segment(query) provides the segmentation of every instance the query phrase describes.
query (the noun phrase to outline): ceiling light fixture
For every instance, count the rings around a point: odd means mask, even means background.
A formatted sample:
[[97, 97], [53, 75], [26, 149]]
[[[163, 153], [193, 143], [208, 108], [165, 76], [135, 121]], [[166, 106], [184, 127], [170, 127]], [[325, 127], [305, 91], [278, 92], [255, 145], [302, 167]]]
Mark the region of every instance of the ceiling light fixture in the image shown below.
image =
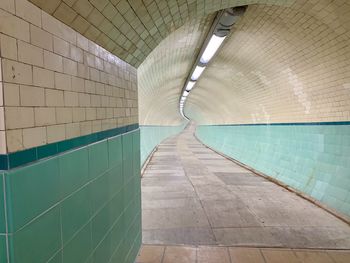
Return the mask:
[[231, 28], [235, 24], [239, 17], [243, 15], [245, 11], [247, 6], [242, 6], [238, 7], [230, 8], [219, 11], [217, 15], [199, 53], [197, 57], [196, 61], [192, 67], [190, 73], [185, 82], [185, 84], [182, 90], [182, 95], [179, 100], [180, 112], [183, 117], [188, 120], [183, 111], [187, 97], [206, 68], [208, 64], [215, 55], [223, 43], [229, 33]]
[[192, 81], [190, 81], [187, 83], [186, 90], [187, 91], [191, 91], [196, 82]]
[[200, 59], [200, 62], [204, 64], [210, 63], [209, 62], [215, 54], [222, 44], [226, 37], [226, 36], [221, 37], [214, 35], [213, 35], [210, 40], [207, 46]]
[[205, 69], [205, 66], [196, 66], [196, 67], [193, 73], [192, 72], [191, 80], [194, 81], [198, 80], [201, 75]]

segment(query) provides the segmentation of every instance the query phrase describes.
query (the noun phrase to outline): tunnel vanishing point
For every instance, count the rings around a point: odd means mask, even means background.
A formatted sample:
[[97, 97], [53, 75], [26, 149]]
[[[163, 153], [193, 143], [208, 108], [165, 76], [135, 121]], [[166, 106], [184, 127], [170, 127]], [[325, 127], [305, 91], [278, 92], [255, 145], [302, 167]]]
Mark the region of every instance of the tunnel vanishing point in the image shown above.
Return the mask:
[[339, 0], [0, 0], [0, 263], [292, 263], [350, 263], [350, 1]]

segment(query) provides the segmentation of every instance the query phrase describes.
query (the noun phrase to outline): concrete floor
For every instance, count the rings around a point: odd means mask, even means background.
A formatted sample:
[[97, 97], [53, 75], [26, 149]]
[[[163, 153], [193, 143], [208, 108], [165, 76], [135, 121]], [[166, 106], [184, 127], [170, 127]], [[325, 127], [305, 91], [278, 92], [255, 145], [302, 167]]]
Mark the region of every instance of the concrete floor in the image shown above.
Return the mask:
[[201, 247], [185, 246], [155, 246], [145, 245], [142, 249], [135, 263], [350, 263], [350, 252], [342, 250], [324, 250], [284, 249], [269, 248], [261, 249], [257, 248], [217, 247], [199, 246]]
[[350, 226], [320, 208], [279, 186], [258, 176], [228, 160], [202, 145], [193, 135], [194, 126], [190, 126], [181, 134], [165, 141], [158, 148], [146, 169], [142, 181], [143, 242], [147, 244], [168, 245], [212, 245], [258, 247], [307, 248], [330, 249], [350, 249]]

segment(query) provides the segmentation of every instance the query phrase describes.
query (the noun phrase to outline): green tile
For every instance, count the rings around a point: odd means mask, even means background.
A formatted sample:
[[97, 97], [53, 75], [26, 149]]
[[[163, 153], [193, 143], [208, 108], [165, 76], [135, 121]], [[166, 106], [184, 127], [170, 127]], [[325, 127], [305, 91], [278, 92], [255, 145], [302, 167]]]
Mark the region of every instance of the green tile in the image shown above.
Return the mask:
[[6, 233], [6, 227], [5, 214], [4, 197], [4, 186], [3, 182], [4, 176], [3, 178], [3, 173], [0, 173], [0, 234], [2, 233]]
[[125, 223], [129, 225], [125, 225], [126, 229], [131, 226], [131, 224], [135, 222], [137, 219], [137, 218], [141, 211], [139, 207], [138, 206], [138, 201], [135, 197], [135, 199], [131, 201], [129, 205], [124, 212], [123, 216], [124, 220]]
[[104, 262], [108, 262], [112, 255], [111, 239], [111, 235], [109, 233], [101, 242], [97, 247], [93, 255], [93, 262], [96, 263]]
[[93, 144], [89, 147], [89, 170], [90, 178], [95, 178], [99, 176], [108, 170], [108, 145], [107, 140]]
[[111, 200], [108, 203], [92, 220], [92, 231], [93, 247], [94, 247], [100, 242], [110, 229], [112, 226], [120, 216], [122, 213], [124, 209], [122, 199], [122, 192], [120, 192]]
[[124, 220], [123, 215], [122, 215], [113, 226], [110, 232], [111, 240], [111, 247], [113, 252], [116, 250], [124, 238], [126, 233], [126, 230], [124, 226]]
[[[122, 241], [120, 245], [116, 254], [124, 261], [121, 262], [130, 263], [131, 263], [135, 261], [136, 255], [133, 259], [135, 252], [133, 249], [138, 250], [137, 247], [138, 245], [136, 241], [139, 233], [141, 230], [136, 220], [133, 222], [128, 222], [125, 219], [124, 223], [126, 223], [128, 227], [127, 232], [124, 239]], [[116, 258], [115, 256], [114, 254], [114, 258]], [[113, 258], [112, 261], [113, 263]]]
[[111, 262], [125, 262], [126, 252], [126, 245], [124, 240], [122, 240], [122, 241], [117, 248], [113, 255], [112, 254]]
[[74, 234], [88, 222], [92, 215], [92, 199], [90, 186], [88, 185], [71, 196], [63, 201], [61, 205], [62, 226], [63, 244], [64, 244], [72, 238]]
[[87, 224], [81, 231], [77, 233], [75, 237], [68, 243], [64, 246], [63, 251], [63, 258], [62, 263], [85, 263], [90, 256], [92, 252], [91, 237], [91, 224]]
[[141, 148], [140, 152], [141, 158], [141, 163], [143, 164], [146, 160], [155, 147], [165, 139], [182, 131], [186, 124], [181, 124], [183, 125], [175, 126], [140, 126], [140, 136]]
[[56, 207], [38, 218], [12, 236], [10, 236], [10, 252], [11, 258], [10, 262], [42, 263], [47, 262], [61, 247], [61, 239], [60, 216], [59, 207]]
[[6, 206], [8, 210], [8, 222], [9, 232], [11, 233], [15, 231], [43, 212], [51, 207], [58, 202], [60, 198], [59, 187], [60, 180], [59, 179], [58, 158], [52, 158], [32, 165], [10, 171], [5, 174], [7, 193]]
[[130, 132], [129, 134], [123, 135], [122, 138], [123, 158], [123, 171], [124, 183], [126, 183], [129, 181], [133, 174], [133, 158], [132, 154], [133, 148], [132, 139], [132, 135]]
[[133, 133], [133, 175], [136, 176], [140, 177], [141, 175], [141, 171], [140, 146], [140, 131], [138, 130]]
[[137, 239], [137, 235], [133, 240], [133, 243], [130, 250], [129, 251], [126, 258], [125, 263], [134, 263], [136, 259], [139, 252], [140, 246], [140, 245]]
[[109, 173], [107, 172], [92, 182], [91, 185], [92, 194], [93, 208], [94, 213], [101, 209], [102, 206], [106, 204], [109, 200], [110, 199], [109, 192]]
[[12, 168], [18, 167], [25, 164], [33, 162], [37, 160], [37, 153], [36, 148], [33, 148], [29, 149], [12, 153], [9, 154], [9, 167]]
[[88, 148], [86, 147], [71, 152], [65, 153], [59, 157], [60, 176], [60, 180], [61, 196], [64, 197], [70, 194], [77, 189], [89, 181], [89, 173], [88, 168], [89, 170], [88, 161], [89, 161], [88, 154]]
[[[350, 148], [350, 125], [338, 125], [334, 124], [320, 125], [311, 125], [306, 123], [305, 125], [297, 125], [293, 124], [261, 126], [252, 125], [242, 126], [237, 125], [223, 126], [197, 126], [196, 134], [198, 138], [211, 147], [267, 175], [277, 179], [290, 186], [320, 201], [334, 209], [339, 210], [343, 206], [343, 202], [350, 193], [349, 184], [342, 179], [347, 177], [349, 169], [349, 160], [347, 152]], [[320, 185], [325, 186], [320, 189]]]
[[122, 163], [122, 136], [116, 136], [118, 137], [110, 138], [108, 141], [108, 147], [109, 165], [111, 167], [120, 166]]
[[7, 260], [7, 251], [6, 240], [6, 236], [4, 235], [0, 235], [0, 263], [5, 263], [9, 262]]
[[137, 179], [133, 178], [125, 185], [124, 186], [122, 190], [123, 194], [123, 200], [124, 204], [123, 204], [125, 208], [129, 205], [132, 201], [134, 197], [137, 193], [135, 190], [135, 184], [136, 180]]
[[111, 168], [108, 172], [108, 177], [109, 185], [108, 190], [109, 188], [109, 193], [110, 197], [114, 196], [117, 192], [121, 191], [121, 190], [123, 186], [123, 176], [122, 171], [123, 173], [122, 166], [122, 165]]
[[47, 262], [49, 263], [62, 263], [62, 251], [60, 251]]
[[37, 147], [37, 155], [38, 159], [40, 159], [48, 157], [54, 155], [58, 153], [57, 144], [58, 143], [51, 143], [53, 144], [48, 144], [41, 146]]

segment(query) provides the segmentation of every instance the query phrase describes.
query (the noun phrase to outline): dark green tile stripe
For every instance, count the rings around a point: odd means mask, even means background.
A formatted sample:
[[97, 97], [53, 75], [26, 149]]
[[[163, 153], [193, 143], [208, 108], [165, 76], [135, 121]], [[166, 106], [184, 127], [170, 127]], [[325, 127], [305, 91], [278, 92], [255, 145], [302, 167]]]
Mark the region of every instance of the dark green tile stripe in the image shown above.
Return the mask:
[[333, 125], [350, 125], [350, 121], [340, 121], [336, 122], [306, 122], [286, 123], [255, 123], [239, 124], [235, 123], [229, 124], [205, 124], [199, 126], [313, 126], [322, 125], [326, 126]]
[[7, 170], [28, 164], [35, 161], [56, 155], [63, 152], [84, 146], [100, 141], [107, 138], [122, 134], [139, 128], [139, 124], [133, 124], [131, 125], [125, 126], [112, 129], [91, 134], [79, 137], [45, 145], [12, 153], [0, 155], [0, 170]]

